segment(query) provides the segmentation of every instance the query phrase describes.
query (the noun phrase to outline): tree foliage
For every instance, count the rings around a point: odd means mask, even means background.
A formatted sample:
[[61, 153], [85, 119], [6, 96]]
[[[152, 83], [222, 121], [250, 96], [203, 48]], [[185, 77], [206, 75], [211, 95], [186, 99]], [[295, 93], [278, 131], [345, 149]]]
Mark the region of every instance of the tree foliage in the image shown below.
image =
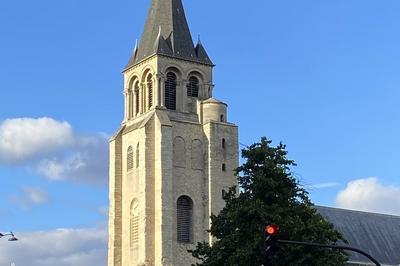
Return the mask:
[[287, 159], [287, 153], [285, 145], [281, 144], [275, 147], [271, 147], [271, 141], [263, 137], [260, 142], [256, 143], [242, 151], [242, 155], [245, 160], [244, 164], [237, 169], [236, 173], [240, 187], [240, 194], [234, 186], [223, 196], [227, 206], [217, 216], [213, 215], [210, 232], [215, 239], [211, 246], [207, 243], [198, 243], [196, 250], [190, 251], [195, 258], [199, 259], [198, 265], [217, 266], [230, 265], [309, 265], [316, 265], [333, 266], [344, 265], [347, 260], [347, 256], [344, 252], [306, 247], [279, 245], [278, 251], [272, 256], [266, 257], [263, 248], [264, 242], [263, 227], [270, 222], [279, 225], [281, 234], [279, 237], [290, 240], [316, 242], [326, 244], [334, 244], [343, 239], [339, 232], [319, 214], [310, 200], [307, 192], [299, 183], [291, 171], [291, 167], [295, 166], [294, 161]]

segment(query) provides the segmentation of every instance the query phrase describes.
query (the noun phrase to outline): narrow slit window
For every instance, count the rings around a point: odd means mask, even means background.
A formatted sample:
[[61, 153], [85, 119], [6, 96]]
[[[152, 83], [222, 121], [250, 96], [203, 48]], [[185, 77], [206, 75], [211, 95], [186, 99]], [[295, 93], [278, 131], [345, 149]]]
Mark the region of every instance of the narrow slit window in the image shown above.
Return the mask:
[[222, 164], [222, 171], [225, 172], [226, 172], [226, 164], [224, 164], [226, 163]]
[[224, 190], [222, 190], [222, 199], [224, 199], [224, 198], [227, 194], [228, 193]]

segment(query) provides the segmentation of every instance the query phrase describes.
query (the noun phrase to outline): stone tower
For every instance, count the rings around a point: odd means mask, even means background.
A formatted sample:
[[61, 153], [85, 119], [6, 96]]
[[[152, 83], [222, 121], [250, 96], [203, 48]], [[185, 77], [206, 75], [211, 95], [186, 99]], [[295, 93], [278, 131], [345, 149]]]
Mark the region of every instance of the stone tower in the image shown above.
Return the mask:
[[124, 71], [125, 116], [121, 127], [110, 141], [110, 197], [108, 266], [171, 265], [185, 266], [195, 262], [187, 250], [194, 248], [197, 242], [212, 240], [207, 232], [210, 226], [210, 215], [218, 213], [224, 206], [222, 195], [223, 191], [236, 184], [234, 170], [238, 164], [238, 127], [227, 121], [227, 105], [212, 97], [213, 90], [212, 73], [214, 66], [200, 41], [194, 46], [181, 0], [152, 0], [151, 6], [140, 43], [136, 47]]

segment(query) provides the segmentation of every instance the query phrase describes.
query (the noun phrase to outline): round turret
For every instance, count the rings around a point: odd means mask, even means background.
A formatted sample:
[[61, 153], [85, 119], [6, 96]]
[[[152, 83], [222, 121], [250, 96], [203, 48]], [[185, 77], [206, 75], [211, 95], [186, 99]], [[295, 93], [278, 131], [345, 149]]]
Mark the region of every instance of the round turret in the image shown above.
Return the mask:
[[213, 98], [210, 98], [202, 102], [203, 123], [206, 123], [211, 121], [218, 122], [223, 122], [223, 123], [227, 122], [227, 104]]

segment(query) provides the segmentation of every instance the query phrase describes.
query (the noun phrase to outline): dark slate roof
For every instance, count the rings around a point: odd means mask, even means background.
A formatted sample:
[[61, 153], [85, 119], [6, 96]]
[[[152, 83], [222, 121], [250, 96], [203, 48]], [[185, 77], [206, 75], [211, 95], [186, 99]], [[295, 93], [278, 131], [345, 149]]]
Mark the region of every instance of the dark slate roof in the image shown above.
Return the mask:
[[[334, 225], [337, 230], [342, 233], [344, 237], [349, 243], [349, 245], [367, 252], [375, 258], [381, 263], [387, 265], [400, 265], [400, 217], [388, 215], [363, 212], [317, 206], [318, 212]], [[367, 258], [359, 254], [348, 252], [351, 256], [350, 261], [363, 263], [370, 262]]]
[[198, 60], [212, 65], [213, 64], [206, 51], [199, 38], [199, 40], [197, 44], [195, 49]]
[[211, 65], [212, 63], [202, 45], [195, 47], [192, 38], [186, 18], [183, 6], [181, 0], [152, 0], [152, 2], [140, 43], [128, 63], [127, 68], [155, 54], [160, 54]]

